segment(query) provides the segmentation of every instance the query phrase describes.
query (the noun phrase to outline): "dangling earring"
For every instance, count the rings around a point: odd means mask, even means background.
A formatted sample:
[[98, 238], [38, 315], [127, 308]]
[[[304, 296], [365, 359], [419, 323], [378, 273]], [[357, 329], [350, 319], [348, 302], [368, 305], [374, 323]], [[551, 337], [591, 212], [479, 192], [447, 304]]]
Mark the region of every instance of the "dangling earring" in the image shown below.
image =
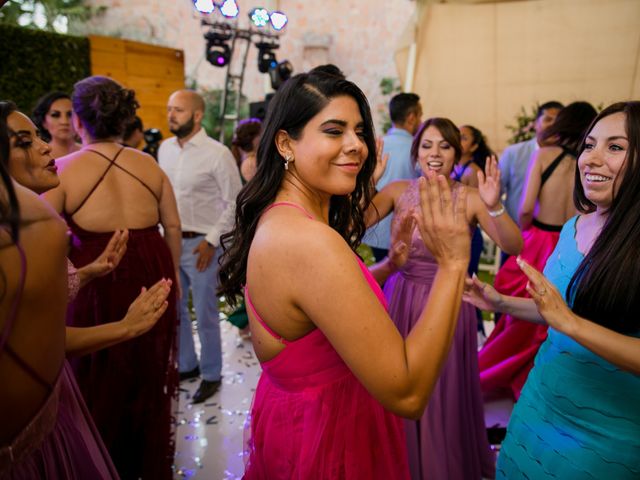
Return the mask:
[[289, 166], [289, 162], [291, 162], [293, 161], [293, 157], [289, 155], [288, 154], [285, 158], [284, 163], [284, 169], [287, 170], [288, 170]]

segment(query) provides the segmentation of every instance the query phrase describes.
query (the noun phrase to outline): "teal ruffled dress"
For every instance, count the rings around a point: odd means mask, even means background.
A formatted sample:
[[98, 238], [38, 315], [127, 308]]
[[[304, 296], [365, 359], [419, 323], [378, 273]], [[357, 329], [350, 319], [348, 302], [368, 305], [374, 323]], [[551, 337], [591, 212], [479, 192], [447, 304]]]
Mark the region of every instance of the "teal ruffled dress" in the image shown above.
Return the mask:
[[[548, 338], [542, 345], [536, 357], [534, 365], [513, 412], [498, 460], [497, 479], [587, 479], [640, 480], [640, 376], [624, 371], [585, 348], [567, 336], [549, 328]], [[571, 278], [583, 258], [577, 247], [575, 239], [575, 225], [578, 217], [574, 217], [564, 225], [559, 241], [544, 270], [545, 276], [564, 294]]]

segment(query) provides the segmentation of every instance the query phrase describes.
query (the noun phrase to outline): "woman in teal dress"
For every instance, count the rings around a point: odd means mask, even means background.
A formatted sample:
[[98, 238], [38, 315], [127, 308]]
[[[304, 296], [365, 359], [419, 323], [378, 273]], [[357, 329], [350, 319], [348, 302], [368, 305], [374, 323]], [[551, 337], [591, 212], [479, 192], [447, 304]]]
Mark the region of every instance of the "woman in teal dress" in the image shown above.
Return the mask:
[[548, 261], [543, 275], [520, 259], [519, 264], [529, 279], [528, 290], [533, 299], [506, 297], [475, 278], [469, 282], [464, 298], [480, 308], [507, 312], [532, 321], [546, 322], [550, 326], [548, 338], [541, 347], [521, 396], [514, 409], [498, 461], [497, 478], [504, 479], [640, 479], [640, 101], [613, 104], [600, 113], [588, 130], [578, 160], [574, 198], [581, 214], [565, 223], [558, 245]]

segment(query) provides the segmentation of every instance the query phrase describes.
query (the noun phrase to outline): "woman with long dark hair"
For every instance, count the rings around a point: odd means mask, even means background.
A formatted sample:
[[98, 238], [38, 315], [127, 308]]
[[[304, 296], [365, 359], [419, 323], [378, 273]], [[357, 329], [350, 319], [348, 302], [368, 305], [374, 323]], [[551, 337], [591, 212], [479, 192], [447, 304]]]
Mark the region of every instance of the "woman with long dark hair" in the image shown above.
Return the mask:
[[[540, 270], [557, 244], [563, 224], [576, 213], [572, 197], [577, 152], [586, 130], [597, 114], [596, 110], [587, 102], [574, 102], [561, 110], [553, 123], [539, 134], [539, 143], [544, 146], [535, 152], [532, 157], [520, 210], [519, 222], [523, 230], [524, 246], [520, 255], [524, 260]], [[501, 396], [506, 395], [517, 401], [539, 347], [547, 335], [546, 325], [535, 325], [507, 314], [500, 317], [496, 326], [478, 354], [482, 390], [486, 394]], [[496, 276], [494, 287], [504, 295], [527, 297], [526, 287], [527, 279], [516, 263], [516, 258], [512, 256], [503, 265]]]
[[459, 296], [469, 258], [469, 234], [465, 219], [465, 194], [462, 190], [455, 202], [444, 178], [432, 174], [421, 182], [421, 214], [416, 213], [423, 237], [439, 263], [431, 295], [413, 331], [403, 340], [386, 312], [382, 292], [354, 251], [365, 231], [364, 212], [372, 193], [372, 177], [376, 164], [376, 145], [369, 106], [360, 88], [342, 78], [319, 71], [293, 76], [279, 89], [271, 103], [258, 151], [257, 175], [242, 189], [237, 201], [235, 228], [223, 238], [224, 254], [220, 270], [220, 291], [228, 299], [236, 298], [244, 289], [254, 347], [263, 369], [252, 405], [244, 479], [320, 479], [333, 478], [406, 479], [409, 475], [402, 422], [397, 415], [418, 418], [425, 407], [450, 344], [460, 303]]
[[470, 281], [465, 298], [483, 309], [507, 312], [519, 318], [549, 324], [548, 337], [541, 347], [512, 415], [498, 461], [498, 479], [601, 478], [628, 480], [640, 478], [640, 232], [640, 101], [613, 104], [602, 111], [593, 121], [579, 150], [575, 176], [574, 201], [580, 213], [564, 225], [558, 244], [546, 264], [543, 275], [523, 260], [518, 262], [530, 281], [527, 290], [532, 299], [505, 296], [476, 279]]

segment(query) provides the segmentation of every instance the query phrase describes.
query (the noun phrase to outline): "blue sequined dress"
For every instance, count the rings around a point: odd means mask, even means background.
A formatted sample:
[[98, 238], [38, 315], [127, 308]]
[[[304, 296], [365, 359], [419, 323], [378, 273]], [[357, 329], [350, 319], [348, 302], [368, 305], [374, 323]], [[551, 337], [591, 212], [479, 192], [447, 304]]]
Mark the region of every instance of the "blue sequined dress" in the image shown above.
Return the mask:
[[[549, 327], [549, 335], [537, 354], [534, 365], [513, 412], [498, 461], [497, 479], [608, 479], [623, 480], [640, 479], [640, 376], [623, 371], [561, 333]], [[578, 216], [565, 223], [556, 248], [547, 263], [544, 272], [548, 279], [564, 294], [571, 278], [583, 258], [577, 247], [575, 239], [575, 226]]]

